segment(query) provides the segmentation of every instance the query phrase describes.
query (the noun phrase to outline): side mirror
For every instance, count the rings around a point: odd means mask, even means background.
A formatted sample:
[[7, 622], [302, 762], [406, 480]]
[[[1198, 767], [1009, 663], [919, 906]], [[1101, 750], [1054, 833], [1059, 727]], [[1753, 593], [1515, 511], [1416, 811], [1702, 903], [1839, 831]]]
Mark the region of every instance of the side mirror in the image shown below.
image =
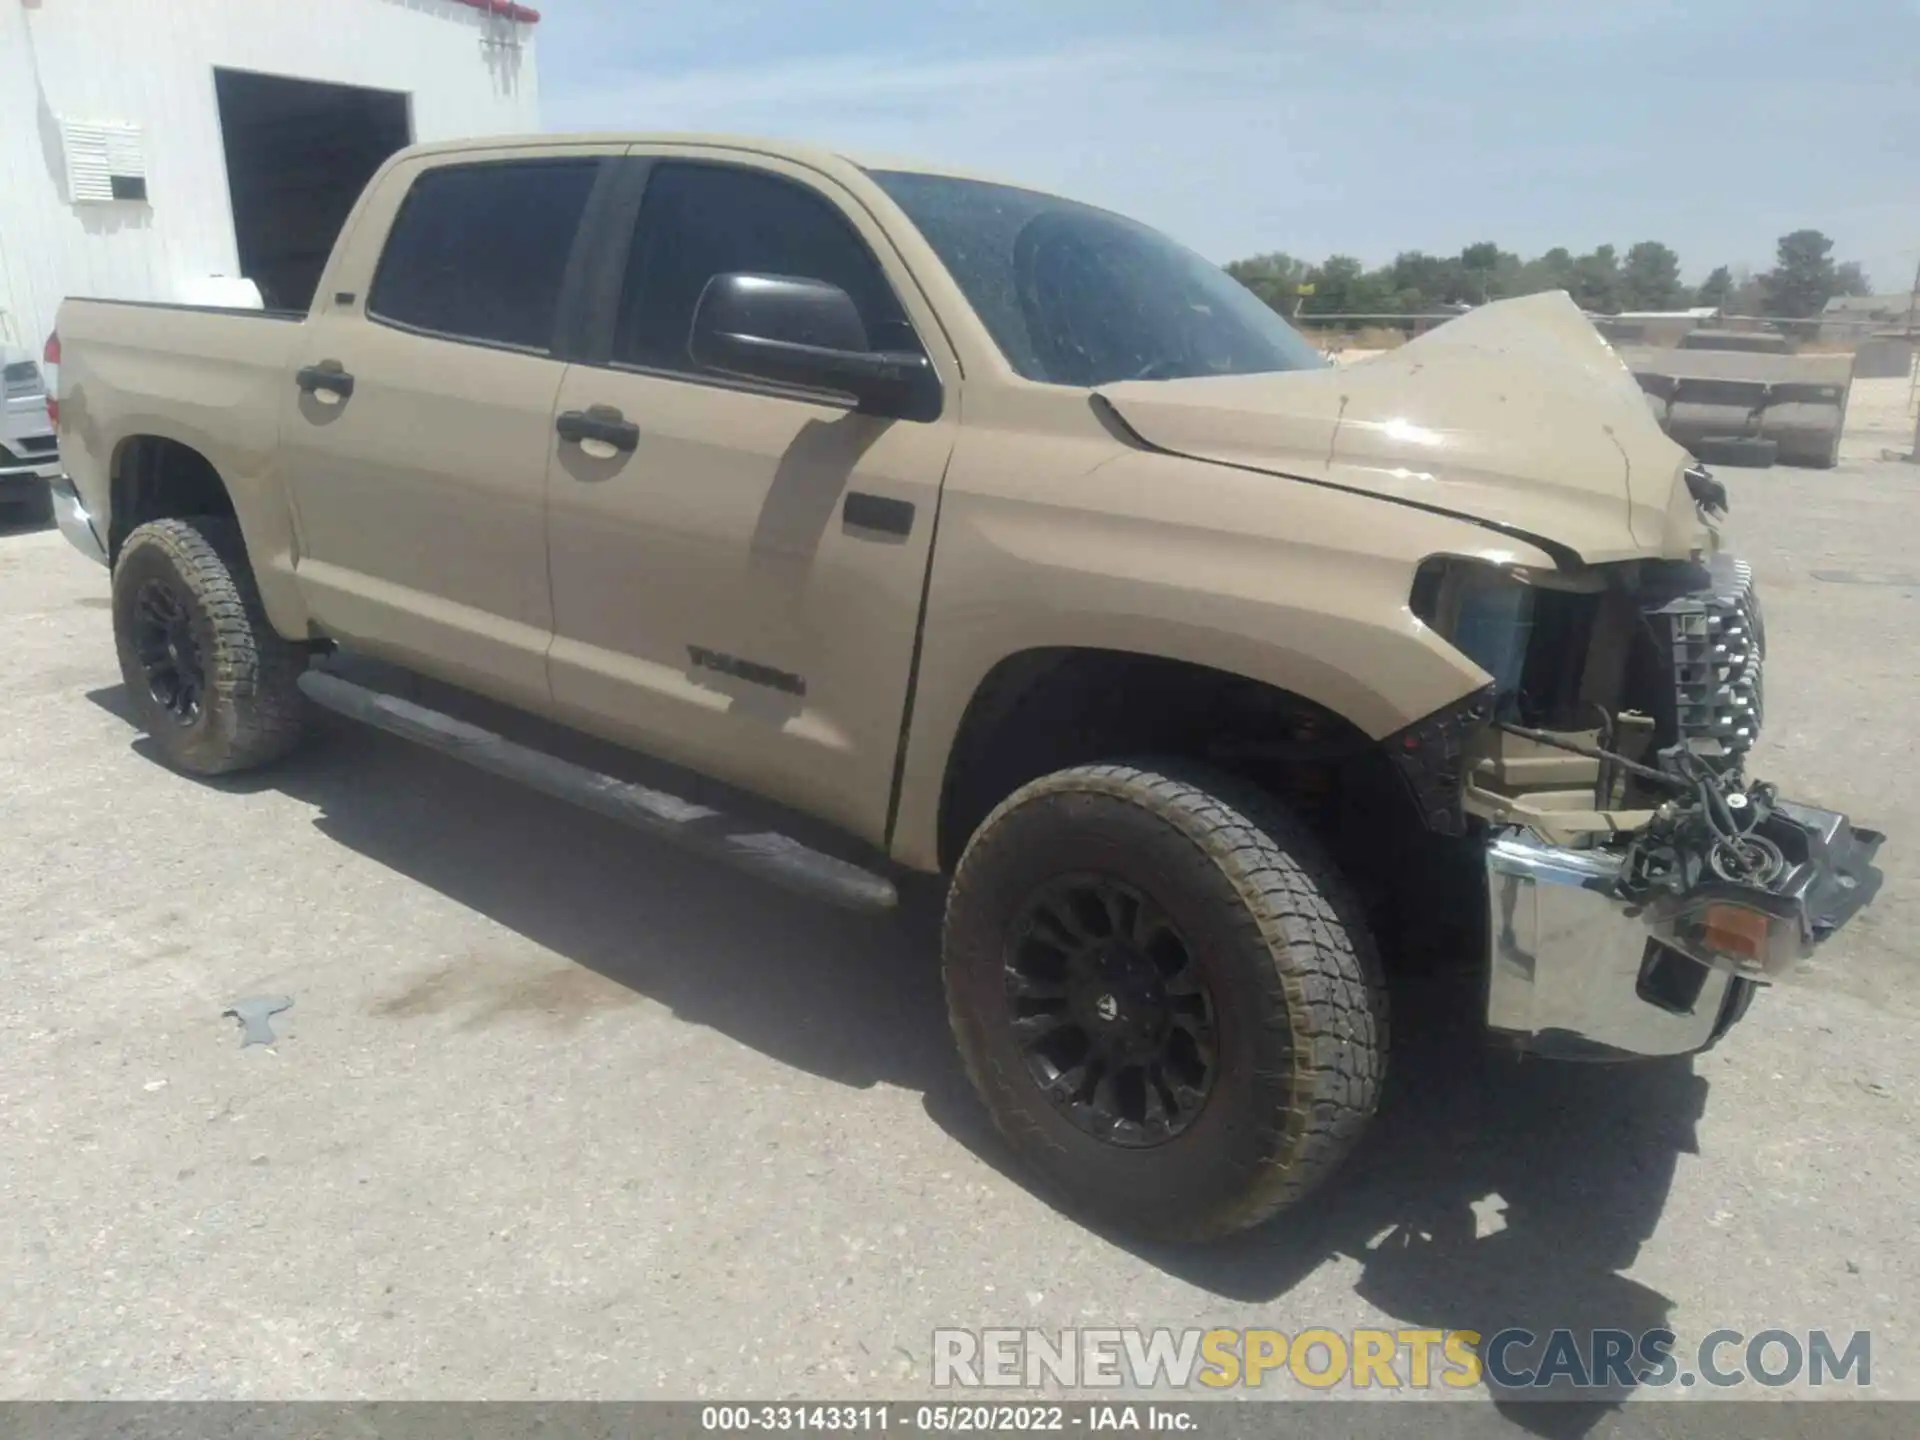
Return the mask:
[[714, 372], [854, 396], [862, 411], [911, 419], [933, 419], [941, 408], [937, 377], [925, 355], [910, 351], [874, 351], [853, 299], [838, 286], [815, 280], [759, 274], [727, 273], [712, 277], [695, 307], [689, 342], [690, 356], [698, 366]]

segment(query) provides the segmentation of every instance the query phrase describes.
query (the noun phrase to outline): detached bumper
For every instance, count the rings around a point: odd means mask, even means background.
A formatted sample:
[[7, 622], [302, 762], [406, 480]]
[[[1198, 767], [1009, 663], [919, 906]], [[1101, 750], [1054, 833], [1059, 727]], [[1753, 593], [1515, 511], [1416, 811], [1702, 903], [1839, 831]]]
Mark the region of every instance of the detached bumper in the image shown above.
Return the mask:
[[[1883, 837], [1852, 826], [1843, 815], [1784, 803], [1778, 807], [1803, 835], [1789, 870], [1764, 892], [1711, 884], [1659, 903], [1634, 903], [1621, 895], [1622, 861], [1617, 853], [1552, 846], [1517, 828], [1496, 832], [1486, 853], [1490, 905], [1487, 1021], [1496, 1036], [1525, 1051], [1553, 1058], [1597, 1060], [1683, 1055], [1709, 1048], [1743, 1013], [1754, 990], [1804, 958], [1872, 899], [1882, 878], [1871, 862]], [[1713, 952], [1699, 918], [1720, 902], [1735, 902], [1771, 917], [1777, 941], [1763, 959], [1734, 959]]]

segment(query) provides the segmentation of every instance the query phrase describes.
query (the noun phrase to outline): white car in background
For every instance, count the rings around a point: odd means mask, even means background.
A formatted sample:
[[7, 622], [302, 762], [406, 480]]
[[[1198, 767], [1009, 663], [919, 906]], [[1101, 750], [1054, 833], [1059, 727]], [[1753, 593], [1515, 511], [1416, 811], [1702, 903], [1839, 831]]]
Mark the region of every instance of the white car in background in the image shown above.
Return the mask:
[[62, 475], [53, 423], [47, 410], [51, 378], [28, 352], [12, 345], [0, 345], [0, 524], [47, 515], [49, 506], [49, 482]]

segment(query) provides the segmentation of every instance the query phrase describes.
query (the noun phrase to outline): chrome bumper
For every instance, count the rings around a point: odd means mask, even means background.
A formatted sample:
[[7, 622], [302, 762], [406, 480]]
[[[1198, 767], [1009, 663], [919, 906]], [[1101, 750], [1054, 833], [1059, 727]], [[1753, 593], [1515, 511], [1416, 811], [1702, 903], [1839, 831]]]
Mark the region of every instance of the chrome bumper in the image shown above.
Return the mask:
[[80, 552], [103, 566], [109, 563], [103, 539], [70, 480], [63, 474], [55, 473], [48, 481], [56, 524], [63, 536]]
[[1756, 986], [1772, 980], [1847, 922], [1877, 891], [1881, 877], [1872, 862], [1883, 837], [1854, 827], [1838, 814], [1779, 800], [1774, 810], [1788, 826], [1788, 868], [1767, 892], [1743, 891], [1738, 901], [1778, 915], [1785, 934], [1799, 936], [1774, 963], [1732, 961], [1701, 948], [1686, 919], [1686, 908], [1736, 894], [1730, 887], [1708, 880], [1676, 899], [1633, 904], [1619, 895], [1622, 858], [1605, 850], [1559, 848], [1515, 827], [1495, 832], [1486, 847], [1489, 911], [1487, 1022], [1495, 1036], [1528, 1052], [1556, 1058], [1603, 1060], [1690, 1054], [1709, 1047], [1743, 1014]]
[[1561, 1059], [1607, 1059], [1688, 1054], [1706, 1048], [1738, 1018], [1751, 994], [1753, 982], [1700, 964], [1659, 946], [1639, 917], [1613, 893], [1620, 875], [1620, 859], [1602, 852], [1554, 847], [1520, 830], [1500, 833], [1487, 846], [1490, 924], [1487, 1024], [1495, 1036], [1531, 1053]]

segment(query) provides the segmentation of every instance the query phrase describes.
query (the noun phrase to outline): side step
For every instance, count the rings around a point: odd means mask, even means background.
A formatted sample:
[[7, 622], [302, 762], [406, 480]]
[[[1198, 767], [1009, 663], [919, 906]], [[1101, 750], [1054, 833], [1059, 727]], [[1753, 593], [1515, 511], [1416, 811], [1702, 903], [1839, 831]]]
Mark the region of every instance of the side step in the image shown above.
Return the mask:
[[897, 904], [897, 891], [891, 880], [778, 833], [751, 827], [717, 810], [658, 790], [622, 781], [506, 739], [484, 729], [398, 697], [377, 692], [315, 668], [304, 672], [297, 683], [310, 700], [329, 710], [437, 749], [476, 767], [695, 850], [797, 892], [853, 909], [884, 912]]

